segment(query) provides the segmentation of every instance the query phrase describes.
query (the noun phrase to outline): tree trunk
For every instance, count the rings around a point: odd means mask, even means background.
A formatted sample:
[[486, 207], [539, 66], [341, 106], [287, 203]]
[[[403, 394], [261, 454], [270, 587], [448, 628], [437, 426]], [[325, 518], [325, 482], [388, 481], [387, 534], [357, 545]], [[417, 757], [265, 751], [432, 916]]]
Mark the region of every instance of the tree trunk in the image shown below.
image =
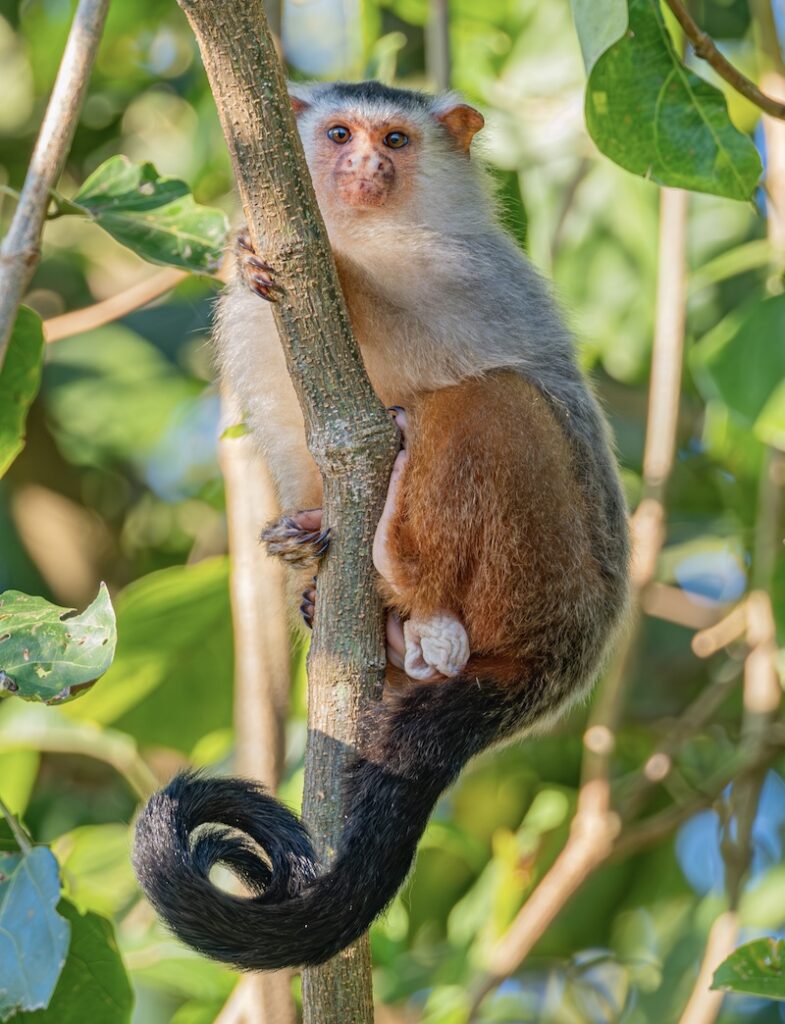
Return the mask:
[[[196, 34], [231, 155], [242, 202], [257, 253], [275, 269], [276, 281], [285, 289], [274, 310], [289, 370], [303, 410], [310, 447], [325, 481], [325, 523], [333, 528], [331, 547], [320, 571], [318, 604], [309, 663], [309, 736], [307, 752], [304, 814], [325, 864], [333, 852], [342, 827], [341, 778], [343, 765], [356, 746], [358, 720], [362, 704], [380, 692], [385, 663], [381, 604], [375, 592], [371, 547], [397, 445], [396, 433], [368, 382], [351, 330], [322, 219], [318, 210], [287, 95], [284, 78], [264, 18], [262, 0], [179, 0]], [[373, 1014], [368, 944], [366, 937], [322, 967], [304, 971], [304, 1024], [372, 1024]]]

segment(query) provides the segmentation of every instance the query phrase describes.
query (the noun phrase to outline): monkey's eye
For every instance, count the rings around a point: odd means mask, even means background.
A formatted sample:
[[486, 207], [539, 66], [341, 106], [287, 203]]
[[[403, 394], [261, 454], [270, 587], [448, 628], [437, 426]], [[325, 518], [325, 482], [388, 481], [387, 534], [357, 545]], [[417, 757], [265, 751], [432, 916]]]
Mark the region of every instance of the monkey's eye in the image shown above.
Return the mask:
[[408, 137], [405, 133], [398, 131], [394, 131], [389, 133], [384, 137], [383, 142], [387, 147], [395, 149], [401, 148], [407, 145], [409, 141]]
[[344, 144], [350, 140], [351, 136], [349, 129], [341, 125], [336, 125], [328, 130], [327, 133], [328, 137], [336, 144]]

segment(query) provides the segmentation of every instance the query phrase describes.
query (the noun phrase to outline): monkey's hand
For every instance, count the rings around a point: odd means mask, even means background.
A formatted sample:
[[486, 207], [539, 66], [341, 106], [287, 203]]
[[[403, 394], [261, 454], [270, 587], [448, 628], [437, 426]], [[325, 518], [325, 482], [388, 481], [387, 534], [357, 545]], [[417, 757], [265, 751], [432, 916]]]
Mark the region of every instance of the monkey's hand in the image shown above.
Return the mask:
[[322, 509], [312, 509], [285, 515], [267, 525], [260, 534], [260, 539], [265, 545], [269, 555], [278, 557], [289, 563], [305, 564], [318, 562], [325, 553], [329, 545], [330, 528], [322, 529]]
[[248, 288], [266, 301], [277, 302], [277, 293], [283, 293], [284, 289], [275, 282], [273, 269], [258, 257], [251, 243], [248, 229], [244, 228], [237, 235], [235, 245], [235, 255], [237, 267], [242, 279]]

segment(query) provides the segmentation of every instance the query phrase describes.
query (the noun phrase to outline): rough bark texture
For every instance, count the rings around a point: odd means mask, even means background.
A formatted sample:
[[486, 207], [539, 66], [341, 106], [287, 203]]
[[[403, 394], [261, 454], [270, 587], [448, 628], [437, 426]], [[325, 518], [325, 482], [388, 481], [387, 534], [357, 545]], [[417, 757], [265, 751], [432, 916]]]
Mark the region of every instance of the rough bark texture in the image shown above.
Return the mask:
[[[284, 294], [274, 308], [288, 367], [304, 412], [310, 448], [325, 478], [325, 522], [333, 528], [332, 546], [319, 574], [319, 599], [309, 665], [309, 726], [304, 813], [323, 859], [332, 855], [342, 824], [340, 779], [344, 762], [355, 746], [359, 712], [363, 702], [379, 692], [385, 664], [381, 607], [374, 588], [371, 546], [397, 444], [395, 433], [368, 382], [351, 330], [322, 219], [319, 214], [287, 96], [282, 71], [265, 23], [262, 0], [179, 0], [196, 34], [229, 147], [243, 206], [256, 250], [273, 267]], [[323, 967], [304, 972], [304, 1024], [371, 1024], [373, 1014], [368, 945], [366, 938]]]
[[86, 92], [90, 73], [98, 48], [108, 7], [108, 0], [80, 0], [74, 18], [53, 90], [34, 149], [18, 204], [8, 231], [0, 248], [0, 369], [3, 363], [18, 308], [40, 259], [40, 237], [46, 213], [49, 206], [51, 189], [56, 185], [65, 162]]

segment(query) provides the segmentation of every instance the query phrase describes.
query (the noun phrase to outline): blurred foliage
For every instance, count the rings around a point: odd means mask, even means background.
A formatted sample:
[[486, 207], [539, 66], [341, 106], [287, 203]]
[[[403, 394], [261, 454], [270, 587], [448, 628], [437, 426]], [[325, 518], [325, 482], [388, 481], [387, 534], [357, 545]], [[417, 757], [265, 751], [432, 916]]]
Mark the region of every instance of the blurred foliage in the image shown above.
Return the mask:
[[[187, 760], [222, 771], [231, 765], [233, 665], [223, 489], [217, 463], [218, 408], [207, 341], [214, 280], [189, 276], [164, 299], [109, 326], [48, 346], [40, 394], [22, 349], [40, 349], [37, 321], [105, 299], [149, 276], [151, 269], [121, 241], [154, 260], [192, 265], [168, 217], [190, 217], [213, 241], [196, 255], [205, 271], [235, 206], [226, 150], [191, 32], [173, 0], [111, 4], [107, 28], [36, 273], [19, 337], [19, 378], [31, 408], [22, 452], [21, 421], [9, 418], [0, 375], [0, 467], [17, 458], [0, 482], [0, 588], [41, 595], [60, 606], [84, 608], [105, 580], [117, 610], [117, 659], [97, 687], [60, 709], [0, 701], [0, 795], [40, 842], [51, 842], [67, 900], [47, 910], [72, 929], [70, 953], [48, 1011], [18, 1013], [15, 1020], [69, 1021], [69, 986], [90, 986], [77, 960], [104, 957], [108, 1004], [89, 1019], [140, 1024], [210, 1024], [234, 986], [233, 974], [192, 954], [165, 935], [138, 894], [128, 863], [129, 825], [143, 791]], [[639, 65], [624, 30], [633, 16], [661, 26], [656, 3], [574, 0], [580, 43], [568, 0], [453, 0], [450, 6], [453, 83], [487, 114], [476, 148], [492, 169], [504, 222], [563, 299], [615, 432], [630, 503], [639, 497], [658, 249], [658, 188], [598, 155], [584, 123], [585, 57], [594, 89], [615, 61], [634, 72]], [[669, 489], [666, 545], [657, 572], [696, 612], [721, 611], [745, 593], [752, 579], [759, 486], [768, 446], [785, 444], [782, 267], [768, 242], [764, 193], [755, 204], [700, 193], [690, 203], [688, 341], [675, 471]], [[554, 732], [481, 757], [443, 798], [426, 833], [411, 880], [372, 934], [376, 996], [405, 1021], [464, 1022], [467, 1001], [486, 954], [562, 849], [576, 802], [586, 708], [578, 708]], [[480, 1021], [558, 1024], [676, 1021], [692, 987], [709, 928], [724, 902], [720, 818], [709, 808], [657, 844], [599, 869], [566, 906], [520, 970], [483, 1003]], [[314, 0], [284, 6], [284, 41], [294, 77], [379, 75], [415, 87], [425, 86], [427, 0]], [[6, 227], [56, 71], [74, 6], [70, 0], [0, 0], [0, 232]], [[699, 662], [683, 626], [647, 617], [643, 623], [613, 762], [620, 781], [635, 776], [698, 692], [739, 674], [740, 648]], [[765, 154], [754, 107], [729, 95], [729, 122], [711, 72], [687, 55], [690, 88], [699, 96], [670, 150], [693, 138], [703, 169], [741, 167], [748, 197]], [[785, 935], [783, 761], [773, 759], [753, 830], [753, 862], [740, 907], [745, 939]], [[711, 720], [688, 739], [665, 783], [652, 789], [645, 814], [688, 799], [734, 753], [740, 738], [740, 693], [731, 686]], [[763, 65], [758, 28], [745, 0], [694, 0], [691, 11], [741, 67], [753, 74]], [[296, 804], [302, 784], [304, 709], [299, 695], [292, 710], [283, 797]], [[614, 158], [665, 181], [651, 160], [650, 119], [641, 116]], [[782, 1021], [778, 1003], [733, 995], [723, 1003], [722, 1023]], [[98, 195], [133, 206], [145, 187], [157, 230], [140, 233], [132, 211], [101, 205]], [[785, 559], [780, 552], [771, 587], [780, 638], [785, 637]], [[15, 877], [23, 854], [0, 822], [0, 847]], [[709, 150], [694, 118], [708, 111], [720, 148]], [[683, 47], [676, 36], [657, 57], [673, 63]], [[300, 658], [294, 693], [304, 693]]]

